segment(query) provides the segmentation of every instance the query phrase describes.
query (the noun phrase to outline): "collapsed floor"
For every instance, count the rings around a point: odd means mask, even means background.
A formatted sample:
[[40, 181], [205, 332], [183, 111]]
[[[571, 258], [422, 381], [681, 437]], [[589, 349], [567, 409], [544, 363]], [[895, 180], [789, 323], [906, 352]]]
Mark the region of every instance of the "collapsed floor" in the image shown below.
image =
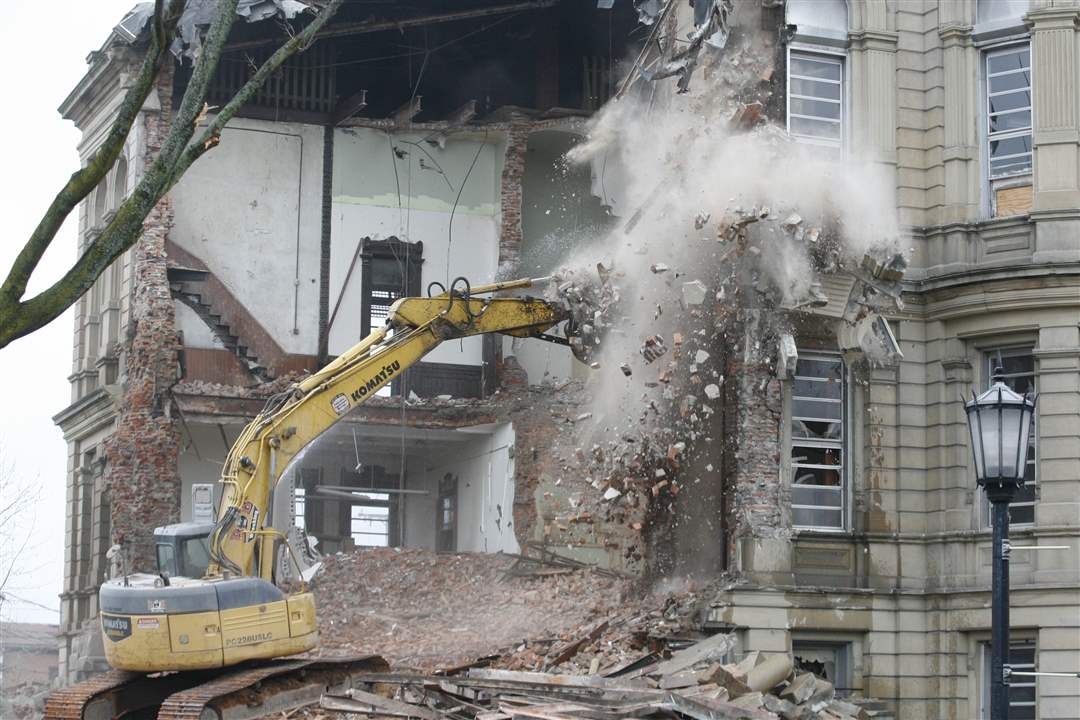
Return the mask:
[[324, 694], [318, 707], [304, 708], [304, 716], [463, 718], [687, 717], [803, 720], [890, 717], [878, 702], [837, 698], [832, 683], [796, 666], [796, 659], [784, 654], [746, 653], [736, 659], [734, 632], [704, 622], [711, 597], [728, 582], [722, 578], [705, 585], [674, 590], [649, 589], [643, 582], [548, 555], [438, 554], [422, 550], [377, 548], [330, 556], [313, 586], [319, 605], [323, 655], [379, 654], [389, 662], [394, 672], [362, 678], [361, 687]]

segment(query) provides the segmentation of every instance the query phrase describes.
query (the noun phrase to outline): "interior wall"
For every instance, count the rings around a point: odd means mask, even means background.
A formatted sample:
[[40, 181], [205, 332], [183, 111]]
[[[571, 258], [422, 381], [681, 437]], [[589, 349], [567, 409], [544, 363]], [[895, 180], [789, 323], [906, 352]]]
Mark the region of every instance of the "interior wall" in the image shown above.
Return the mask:
[[203, 261], [287, 353], [314, 354], [317, 350], [321, 219], [322, 127], [236, 118], [223, 130], [221, 143], [192, 166], [170, 192], [176, 220], [169, 234], [171, 240]]
[[406, 489], [425, 491], [425, 495], [407, 494], [405, 501], [405, 518], [404, 529], [406, 546], [431, 550], [436, 550], [436, 535], [438, 499], [438, 481], [441, 475], [426, 472], [428, 458], [420, 458], [411, 463], [412, 468], [406, 472]]
[[[570, 165], [563, 157], [581, 138], [576, 134], [560, 130], [546, 130], [532, 133], [528, 139], [522, 187], [522, 242], [520, 272], [523, 276], [540, 277], [549, 275], [564, 265], [571, 263], [602, 237], [610, 218], [599, 197], [592, 194], [598, 183], [594, 182], [593, 171], [588, 165]], [[504, 355], [514, 355], [528, 374], [529, 382], [534, 384], [574, 376], [580, 369], [568, 348], [534, 340], [508, 340], [504, 341]]]
[[[446, 453], [429, 455], [424, 468], [424, 487], [437, 489], [439, 478], [450, 472], [458, 477], [457, 490], [457, 551], [462, 552], [520, 552], [513, 525], [513, 515], [515, 466], [513, 457], [515, 436], [512, 424], [503, 424], [479, 426], [458, 431], [476, 434], [476, 439], [455, 450], [452, 459]], [[434, 534], [435, 510], [433, 502], [427, 516]], [[432, 497], [437, 500], [437, 491]], [[430, 542], [434, 545], [433, 533]]]
[[187, 522], [192, 520], [192, 485], [198, 483], [213, 483], [215, 505], [221, 496], [221, 487], [218, 483], [228, 450], [226, 443], [234, 442], [243, 428], [239, 425], [218, 425], [193, 422], [189, 422], [184, 425], [183, 436], [183, 444], [179, 456], [178, 465], [181, 482], [181, 522]]
[[[445, 138], [442, 145], [424, 140], [431, 134], [389, 132], [366, 128], [337, 129], [334, 140], [333, 204], [330, 297], [330, 311], [340, 303], [340, 309], [329, 334], [330, 354], [339, 354], [361, 339], [361, 303], [360, 260], [355, 265], [346, 287], [344, 283], [361, 238], [382, 239], [393, 236], [407, 242], [423, 242], [421, 289], [434, 280], [444, 284], [462, 275], [475, 285], [493, 281], [497, 270], [501, 173], [505, 140], [501, 133], [457, 133]], [[433, 362], [479, 365], [482, 361], [481, 338], [470, 338], [437, 347], [426, 359]]]

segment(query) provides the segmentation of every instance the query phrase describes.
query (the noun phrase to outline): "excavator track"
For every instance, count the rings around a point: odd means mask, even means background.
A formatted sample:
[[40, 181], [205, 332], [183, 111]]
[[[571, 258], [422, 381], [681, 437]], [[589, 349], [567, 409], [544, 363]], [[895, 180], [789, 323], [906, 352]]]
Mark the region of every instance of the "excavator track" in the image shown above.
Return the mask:
[[226, 676], [171, 695], [162, 703], [157, 716], [158, 720], [247, 720], [317, 702], [324, 690], [330, 687], [351, 685], [351, 675], [373, 671], [373, 667], [388, 669], [387, 663], [379, 656], [356, 657], [326, 658], [279, 661], [233, 672]]
[[112, 670], [88, 680], [69, 687], [57, 690], [50, 694], [44, 710], [44, 720], [82, 720], [84, 708], [95, 699], [109, 694], [116, 689], [143, 676], [139, 674], [124, 671]]
[[349, 685], [354, 674], [386, 671], [389, 665], [379, 656], [266, 661], [238, 668], [149, 675], [114, 670], [73, 686], [55, 691], [47, 700], [43, 720], [110, 720], [114, 718], [160, 718], [164, 720], [238, 720], [254, 718], [316, 702], [325, 688]]

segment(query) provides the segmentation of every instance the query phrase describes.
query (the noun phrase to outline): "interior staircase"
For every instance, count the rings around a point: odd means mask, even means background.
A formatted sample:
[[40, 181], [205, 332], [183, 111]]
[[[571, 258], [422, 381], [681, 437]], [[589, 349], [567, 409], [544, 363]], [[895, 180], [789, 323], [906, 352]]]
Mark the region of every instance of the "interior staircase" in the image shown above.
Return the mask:
[[212, 295], [207, 289], [207, 281], [210, 275], [210, 271], [171, 265], [168, 269], [169, 286], [172, 296], [193, 310], [205, 323], [222, 346], [236, 356], [243, 366], [261, 383], [274, 379], [274, 373], [243, 340], [220, 308], [215, 308]]

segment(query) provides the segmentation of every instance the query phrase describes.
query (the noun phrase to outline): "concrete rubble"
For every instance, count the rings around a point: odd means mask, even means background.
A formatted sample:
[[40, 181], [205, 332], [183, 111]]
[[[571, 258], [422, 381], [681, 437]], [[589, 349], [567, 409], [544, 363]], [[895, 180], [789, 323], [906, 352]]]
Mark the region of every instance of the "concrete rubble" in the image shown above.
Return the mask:
[[705, 623], [711, 595], [732, 582], [724, 577], [700, 588], [671, 592], [647, 592], [640, 582], [546, 553], [521, 555], [439, 554], [426, 551], [377, 548], [332, 556], [313, 586], [319, 604], [323, 654], [378, 653], [390, 662], [393, 672], [366, 677], [352, 691], [325, 693], [318, 706], [301, 711], [309, 718], [350, 712], [372, 717], [471, 718], [483, 719], [608, 717], [707, 718], [758, 720], [865, 720], [892, 717], [868, 701], [839, 698], [830, 682], [796, 668], [791, 655], [736, 651], [736, 637], [726, 628]]

